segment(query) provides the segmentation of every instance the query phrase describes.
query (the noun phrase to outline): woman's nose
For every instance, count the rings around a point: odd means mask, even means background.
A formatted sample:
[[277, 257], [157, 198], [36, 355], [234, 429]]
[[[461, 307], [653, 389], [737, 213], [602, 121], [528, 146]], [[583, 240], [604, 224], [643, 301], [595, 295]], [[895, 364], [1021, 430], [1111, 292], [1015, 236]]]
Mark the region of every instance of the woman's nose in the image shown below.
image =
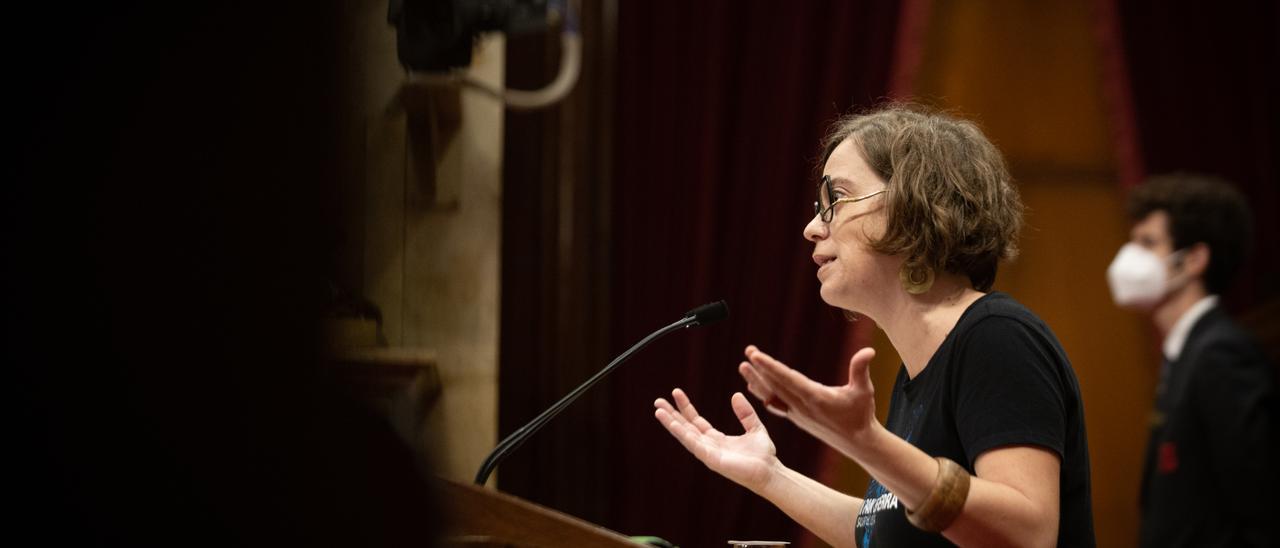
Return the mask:
[[804, 238], [812, 242], [816, 242], [823, 239], [827, 236], [828, 227], [827, 223], [823, 222], [820, 215], [815, 214], [808, 224], [804, 227], [803, 234]]

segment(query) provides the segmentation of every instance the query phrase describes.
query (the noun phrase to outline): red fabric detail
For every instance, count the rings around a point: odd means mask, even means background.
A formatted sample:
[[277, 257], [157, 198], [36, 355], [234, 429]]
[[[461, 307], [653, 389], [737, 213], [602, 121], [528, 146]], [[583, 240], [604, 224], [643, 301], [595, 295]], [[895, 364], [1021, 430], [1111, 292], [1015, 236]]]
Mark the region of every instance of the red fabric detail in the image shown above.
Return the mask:
[[1178, 468], [1179, 462], [1177, 454], [1177, 447], [1175, 443], [1167, 441], [1160, 444], [1158, 452], [1157, 470], [1162, 474], [1170, 474], [1175, 472]]

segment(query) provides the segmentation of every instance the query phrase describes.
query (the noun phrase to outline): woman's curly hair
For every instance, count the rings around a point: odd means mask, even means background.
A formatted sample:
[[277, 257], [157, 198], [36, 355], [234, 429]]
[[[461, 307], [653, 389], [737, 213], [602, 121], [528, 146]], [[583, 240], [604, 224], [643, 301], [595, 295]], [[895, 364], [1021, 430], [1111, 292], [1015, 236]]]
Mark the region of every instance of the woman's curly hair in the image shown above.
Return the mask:
[[890, 104], [865, 113], [850, 114], [837, 120], [823, 142], [822, 166], [840, 143], [851, 139], [873, 171], [888, 183], [885, 234], [869, 244], [878, 253], [905, 256], [904, 268], [911, 274], [928, 269], [966, 275], [976, 290], [989, 291], [994, 282], [999, 261], [1016, 258], [1023, 207], [1002, 155], [974, 123], [910, 104]]

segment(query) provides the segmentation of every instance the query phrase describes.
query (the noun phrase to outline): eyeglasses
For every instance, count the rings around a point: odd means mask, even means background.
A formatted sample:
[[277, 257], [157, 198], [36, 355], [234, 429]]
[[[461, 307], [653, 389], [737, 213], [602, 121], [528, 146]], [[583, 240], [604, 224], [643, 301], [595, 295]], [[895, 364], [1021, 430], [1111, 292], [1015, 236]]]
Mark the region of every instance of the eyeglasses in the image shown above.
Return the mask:
[[851, 197], [837, 198], [831, 184], [831, 180], [830, 176], [823, 176], [822, 181], [818, 187], [818, 199], [814, 204], [814, 212], [815, 216], [819, 216], [824, 223], [830, 223], [834, 216], [834, 205], [842, 203], [856, 203], [873, 197], [883, 193], [887, 192], [887, 189], [882, 189], [863, 196], [855, 197]]

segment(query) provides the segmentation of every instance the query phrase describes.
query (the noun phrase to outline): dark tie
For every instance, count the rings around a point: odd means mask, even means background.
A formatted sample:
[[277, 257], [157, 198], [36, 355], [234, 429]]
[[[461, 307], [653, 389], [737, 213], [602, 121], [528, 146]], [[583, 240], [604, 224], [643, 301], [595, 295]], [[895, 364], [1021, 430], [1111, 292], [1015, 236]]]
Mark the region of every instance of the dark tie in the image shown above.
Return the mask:
[[1166, 357], [1164, 357], [1160, 369], [1157, 386], [1156, 387], [1156, 396], [1158, 401], [1163, 396], [1168, 385], [1171, 367], [1171, 361]]
[[1171, 361], [1162, 354], [1162, 361], [1160, 369], [1154, 402], [1149, 421], [1150, 432], [1144, 460], [1144, 470], [1140, 493], [1140, 506], [1145, 508], [1147, 504], [1149, 481], [1154, 469], [1155, 461], [1155, 449], [1165, 422], [1165, 400], [1164, 396], [1169, 383], [1171, 367]]

